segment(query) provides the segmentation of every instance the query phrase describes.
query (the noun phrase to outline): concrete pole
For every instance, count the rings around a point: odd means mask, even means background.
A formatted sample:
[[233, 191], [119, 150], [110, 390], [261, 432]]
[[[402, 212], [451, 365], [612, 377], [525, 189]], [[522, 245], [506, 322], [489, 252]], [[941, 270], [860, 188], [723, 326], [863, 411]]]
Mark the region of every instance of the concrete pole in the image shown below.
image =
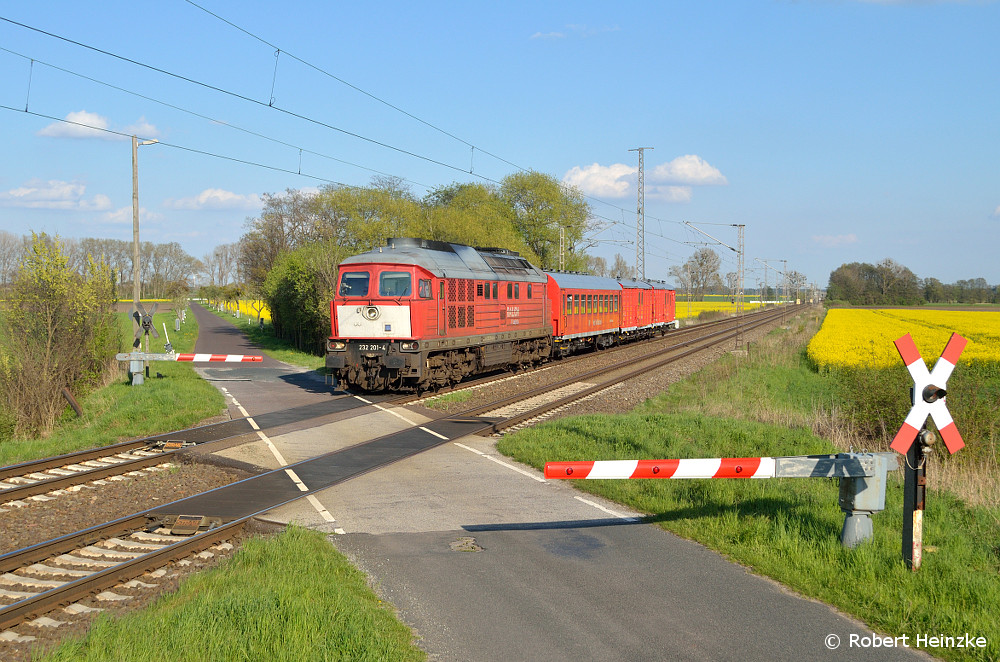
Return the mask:
[[[132, 136], [132, 199], [133, 223], [133, 312], [138, 312], [140, 299], [140, 280], [139, 257], [140, 253], [139, 234], [138, 184], [137, 177], [137, 156], [138, 140], [136, 136]], [[139, 324], [133, 317], [133, 330], [137, 332]]]

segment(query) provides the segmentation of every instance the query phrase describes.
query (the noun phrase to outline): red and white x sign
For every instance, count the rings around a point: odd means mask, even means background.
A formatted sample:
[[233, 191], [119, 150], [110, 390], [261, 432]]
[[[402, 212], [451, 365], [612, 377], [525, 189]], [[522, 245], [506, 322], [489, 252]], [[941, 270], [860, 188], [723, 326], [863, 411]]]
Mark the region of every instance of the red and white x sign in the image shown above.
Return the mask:
[[928, 370], [911, 336], [907, 334], [894, 342], [898, 351], [914, 381], [913, 405], [903, 424], [893, 440], [891, 447], [901, 454], [905, 454], [913, 442], [928, 415], [932, 417], [950, 453], [954, 454], [965, 445], [948, 409], [944, 397], [938, 398], [931, 402], [925, 401], [924, 390], [930, 385], [943, 389], [967, 343], [966, 339], [953, 332], [942, 354], [932, 370]]

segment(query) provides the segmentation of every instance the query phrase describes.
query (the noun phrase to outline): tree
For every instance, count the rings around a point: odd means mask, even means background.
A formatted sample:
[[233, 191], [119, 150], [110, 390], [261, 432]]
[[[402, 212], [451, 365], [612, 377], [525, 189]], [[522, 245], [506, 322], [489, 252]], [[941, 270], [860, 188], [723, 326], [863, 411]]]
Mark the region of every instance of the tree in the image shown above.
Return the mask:
[[699, 300], [703, 298], [707, 290], [721, 285], [721, 278], [719, 272], [721, 261], [717, 254], [710, 248], [700, 248], [680, 267], [675, 266], [670, 269], [671, 276], [678, 280], [678, 284], [691, 292], [693, 296]]
[[587, 256], [587, 272], [594, 275], [603, 277], [608, 275], [608, 267], [606, 259], [599, 257], [593, 257]]
[[608, 275], [613, 278], [626, 279], [632, 279], [634, 271], [622, 255], [616, 254], [611, 268]]
[[4, 290], [10, 282], [23, 249], [20, 237], [6, 231], [0, 230], [0, 291]]
[[59, 239], [32, 233], [30, 249], [24, 254], [13, 282], [2, 320], [5, 328], [0, 333], [0, 394], [6, 409], [16, 417], [15, 430], [23, 434], [48, 434], [65, 404], [61, 390], [67, 387], [75, 389], [101, 385], [114, 373], [115, 362], [114, 355], [121, 347], [120, 333], [114, 313], [114, 283], [110, 267], [89, 257], [86, 277], [82, 277], [72, 269]]
[[590, 216], [590, 209], [582, 193], [576, 187], [566, 187], [550, 175], [531, 171], [509, 175], [502, 180], [499, 195], [512, 210], [515, 226], [527, 245], [538, 258], [543, 269], [552, 269], [558, 266], [558, 248], [560, 244], [560, 227], [565, 235], [565, 244], [574, 255], [570, 256], [575, 264], [566, 268], [582, 268], [584, 258], [578, 258], [572, 248], [581, 242]]

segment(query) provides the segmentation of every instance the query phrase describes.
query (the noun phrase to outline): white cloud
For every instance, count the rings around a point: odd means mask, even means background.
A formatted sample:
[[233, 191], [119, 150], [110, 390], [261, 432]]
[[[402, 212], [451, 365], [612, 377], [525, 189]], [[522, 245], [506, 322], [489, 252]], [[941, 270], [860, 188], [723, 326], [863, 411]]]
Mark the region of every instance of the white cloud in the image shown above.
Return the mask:
[[55, 122], [38, 131], [37, 135], [46, 137], [78, 139], [97, 139], [113, 141], [120, 141], [127, 140], [129, 135], [136, 135], [146, 139], [160, 136], [159, 130], [142, 117], [136, 122], [128, 126], [113, 128], [108, 118], [83, 110], [71, 112], [66, 115], [65, 121]]
[[0, 193], [0, 206], [20, 208], [97, 211], [111, 209], [111, 199], [103, 194], [98, 194], [89, 199], [85, 198], [86, 188], [85, 184], [56, 180], [43, 181], [34, 179], [17, 188]]
[[[694, 186], [727, 185], [729, 181], [720, 171], [696, 155], [684, 155], [645, 171], [645, 195], [650, 198], [673, 203], [686, 203], [692, 199]], [[574, 166], [563, 178], [563, 183], [576, 186], [587, 195], [613, 197], [626, 197], [630, 192], [638, 171], [638, 167], [622, 164], [603, 166], [595, 163], [588, 166]]]
[[[131, 224], [133, 221], [133, 211], [131, 206], [125, 207], [104, 214], [99, 218], [100, 222], [110, 224]], [[151, 212], [143, 207], [139, 207], [139, 216], [140, 224], [147, 222], [151, 222], [163, 220], [163, 215], [155, 212]]]
[[262, 202], [260, 197], [255, 194], [249, 194], [243, 195], [220, 189], [207, 189], [192, 197], [164, 200], [163, 207], [178, 210], [256, 210], [261, 208]]
[[728, 185], [728, 179], [717, 169], [696, 155], [685, 155], [676, 158], [669, 162], [656, 166], [648, 176], [651, 181], [660, 183], [685, 186]]
[[994, 210], [993, 215], [993, 217], [1000, 218], [1000, 206], [999, 206]]
[[646, 186], [645, 191], [647, 196], [652, 198], [675, 203], [685, 203], [690, 201], [693, 194], [693, 190], [691, 186]]
[[826, 248], [835, 248], [858, 243], [858, 237], [854, 233], [843, 235], [814, 235], [812, 238], [814, 242]]
[[629, 191], [631, 178], [637, 173], [637, 168], [623, 164], [614, 164], [606, 167], [595, 163], [589, 166], [575, 166], [567, 172], [563, 179], [563, 183], [577, 187], [587, 195], [614, 197], [624, 197]]
[[547, 32], [549, 33], [536, 32], [529, 38], [534, 39], [558, 39], [565, 38], [565, 33], [559, 32]]

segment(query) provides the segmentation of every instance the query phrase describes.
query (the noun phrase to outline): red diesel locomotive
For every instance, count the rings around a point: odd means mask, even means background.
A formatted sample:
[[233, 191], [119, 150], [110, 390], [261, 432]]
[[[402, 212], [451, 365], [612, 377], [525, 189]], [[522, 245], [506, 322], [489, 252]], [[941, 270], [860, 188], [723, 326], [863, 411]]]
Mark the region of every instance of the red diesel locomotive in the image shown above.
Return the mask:
[[331, 303], [331, 336], [327, 343], [326, 365], [345, 384], [365, 390], [426, 390], [457, 382], [469, 375], [489, 370], [531, 365], [584, 348], [602, 348], [624, 340], [664, 331], [675, 324], [673, 291], [659, 284], [539, 270], [515, 252], [502, 249], [480, 248], [423, 239], [388, 239], [387, 246], [349, 258], [340, 265], [338, 293]]

